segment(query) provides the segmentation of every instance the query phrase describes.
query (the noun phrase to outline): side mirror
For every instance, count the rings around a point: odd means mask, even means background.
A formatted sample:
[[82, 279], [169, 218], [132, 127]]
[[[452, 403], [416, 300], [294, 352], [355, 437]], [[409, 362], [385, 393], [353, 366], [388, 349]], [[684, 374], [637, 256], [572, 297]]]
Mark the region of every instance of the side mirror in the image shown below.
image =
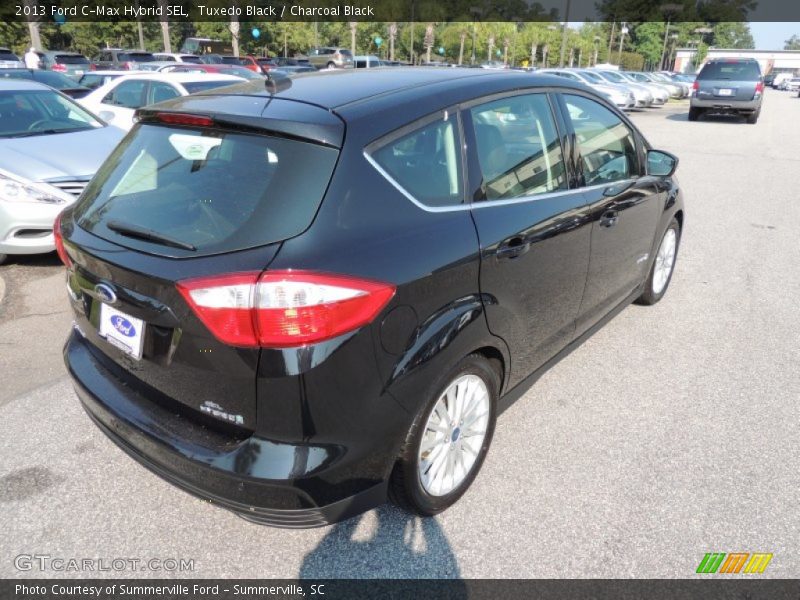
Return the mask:
[[675, 171], [679, 162], [677, 157], [667, 152], [656, 150], [649, 150], [647, 153], [647, 174], [652, 176], [667, 177], [671, 176]]
[[116, 114], [110, 111], [99, 111], [98, 116], [104, 121], [109, 122], [113, 120]]

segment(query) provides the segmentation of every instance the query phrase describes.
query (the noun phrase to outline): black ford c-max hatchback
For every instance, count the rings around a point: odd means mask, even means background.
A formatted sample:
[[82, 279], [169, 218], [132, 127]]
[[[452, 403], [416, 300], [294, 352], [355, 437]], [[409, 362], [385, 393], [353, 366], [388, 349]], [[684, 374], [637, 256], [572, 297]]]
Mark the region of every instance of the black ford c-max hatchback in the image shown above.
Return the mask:
[[653, 149], [621, 112], [588, 89], [559, 78], [477, 70], [396, 69], [313, 74], [267, 89], [250, 84], [172, 100], [139, 111], [139, 121], [56, 228], [58, 251], [66, 266], [75, 323], [63, 354], [82, 404], [98, 426], [133, 458], [183, 489], [261, 523], [305, 528], [343, 520], [391, 499], [417, 514], [432, 515], [455, 503], [476, 477], [490, 444], [497, 416], [549, 367], [630, 302], [657, 303], [670, 282], [684, 220], [681, 194], [672, 176], [678, 159]]

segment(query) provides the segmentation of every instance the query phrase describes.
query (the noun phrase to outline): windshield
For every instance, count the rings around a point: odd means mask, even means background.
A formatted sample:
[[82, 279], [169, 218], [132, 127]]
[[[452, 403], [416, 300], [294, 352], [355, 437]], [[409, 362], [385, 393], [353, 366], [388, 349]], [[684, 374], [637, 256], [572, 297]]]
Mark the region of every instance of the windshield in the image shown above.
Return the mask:
[[206, 81], [184, 82], [180, 83], [186, 90], [189, 94], [192, 94], [224, 86], [234, 85], [239, 82], [235, 80], [232, 81], [228, 80], [217, 80], [215, 81]]
[[760, 79], [761, 75], [758, 64], [754, 62], [710, 62], [705, 65], [700, 73], [697, 77], [698, 80], [724, 80], [747, 81], [756, 81]]
[[248, 79], [263, 79], [263, 77], [254, 71], [252, 71], [244, 67], [232, 65], [228, 67], [230, 68], [220, 69], [221, 74], [231, 75]]
[[20, 90], [16, 91], [0, 91], [0, 138], [23, 137], [77, 131], [103, 127], [102, 123], [74, 102], [53, 91], [45, 90]]
[[[314, 144], [264, 135], [245, 134], [215, 129], [199, 130], [145, 123], [136, 127], [108, 158], [86, 190], [74, 214], [79, 226], [99, 236], [124, 246], [158, 254], [193, 256], [237, 250], [273, 243], [299, 234], [309, 226], [321, 202], [334, 168], [339, 151]], [[169, 246], [124, 235], [123, 229], [145, 230], [172, 242]]]
[[600, 74], [602, 78], [603, 76], [607, 80], [618, 83], [625, 83], [628, 81], [624, 77], [617, 73], [608, 71]]
[[191, 55], [183, 55], [182, 54], [181, 59], [183, 63], [202, 64], [202, 61], [201, 61], [199, 56]]
[[59, 64], [88, 64], [89, 60], [85, 57], [81, 55], [55, 55], [55, 62]]
[[586, 79], [594, 83], [606, 83], [601, 77], [594, 73], [587, 71], [581, 71], [580, 74]]

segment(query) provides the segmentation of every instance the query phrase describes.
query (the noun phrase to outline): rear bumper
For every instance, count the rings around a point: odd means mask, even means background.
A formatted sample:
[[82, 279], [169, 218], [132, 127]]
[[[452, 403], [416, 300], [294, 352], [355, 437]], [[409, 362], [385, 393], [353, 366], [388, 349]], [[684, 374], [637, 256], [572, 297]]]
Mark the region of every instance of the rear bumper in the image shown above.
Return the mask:
[[[275, 442], [255, 435], [244, 437], [229, 436], [183, 418], [136, 392], [115, 377], [79, 333], [73, 331], [64, 348], [65, 361], [76, 391], [85, 410], [102, 431], [116, 444], [141, 464], [171, 483], [194, 495], [234, 512], [248, 520], [278, 527], [305, 528], [322, 526], [344, 520], [385, 503], [387, 481], [368, 478], [356, 479], [350, 473], [358, 467], [346, 460], [347, 448], [337, 445]], [[348, 484], [333, 484], [344, 479]]]
[[700, 108], [723, 112], [744, 113], [754, 112], [760, 108], [762, 101], [762, 97], [756, 98], [752, 100], [741, 101], [731, 99], [729, 100], [722, 97], [716, 98], [702, 99], [692, 96], [690, 102], [691, 108]]

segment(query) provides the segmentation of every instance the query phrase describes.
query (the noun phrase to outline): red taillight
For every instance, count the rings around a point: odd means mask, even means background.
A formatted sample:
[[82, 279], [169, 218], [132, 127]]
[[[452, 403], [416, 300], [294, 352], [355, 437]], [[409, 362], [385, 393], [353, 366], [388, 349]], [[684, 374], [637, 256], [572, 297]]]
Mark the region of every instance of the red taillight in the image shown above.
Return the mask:
[[62, 64], [57, 63], [52, 65], [51, 70], [54, 71], [58, 72], [62, 72], [62, 73], [67, 71], [67, 67], [66, 66]]
[[696, 91], [699, 89], [699, 83], [696, 79], [694, 82], [693, 80], [692, 88], [695, 92]]
[[755, 92], [758, 94], [763, 93], [764, 87], [764, 83], [759, 81], [756, 85]]
[[122, 71], [123, 70], [134, 70], [137, 68], [135, 62], [131, 61], [127, 61], [121, 64]]
[[209, 127], [214, 125], [214, 121], [210, 117], [179, 113], [157, 113], [156, 118], [163, 123]]
[[372, 321], [388, 303], [395, 293], [395, 287], [389, 284], [343, 276], [301, 271], [269, 271], [260, 276], [256, 273], [243, 273], [188, 280], [178, 283], [177, 288], [200, 319], [218, 340], [226, 344], [248, 347], [292, 347], [321, 342], [350, 332]]
[[63, 240], [63, 236], [61, 230], [61, 214], [59, 214], [54, 223], [54, 227], [53, 231], [56, 250], [59, 257], [66, 267], [71, 267], [72, 263], [66, 251]]
[[93, 63], [91, 63], [89, 68], [91, 72], [92, 71], [96, 71], [97, 69], [97, 65]]

